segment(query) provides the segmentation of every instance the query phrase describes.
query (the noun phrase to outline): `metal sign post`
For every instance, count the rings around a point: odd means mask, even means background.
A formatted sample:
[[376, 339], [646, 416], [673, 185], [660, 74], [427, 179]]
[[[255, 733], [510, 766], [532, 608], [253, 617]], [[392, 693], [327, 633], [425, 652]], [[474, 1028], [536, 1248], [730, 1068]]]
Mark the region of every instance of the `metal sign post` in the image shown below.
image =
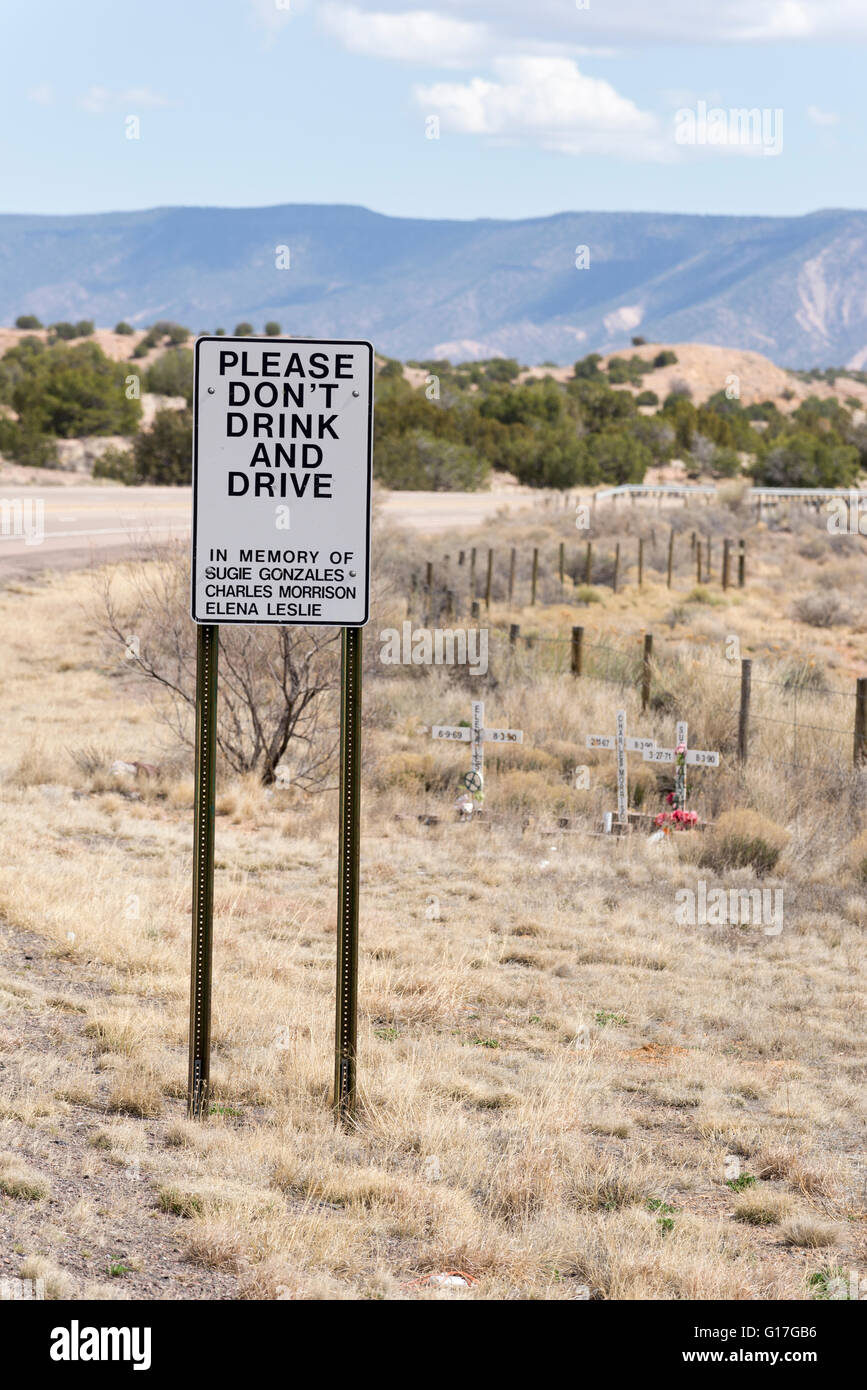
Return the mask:
[[337, 1118], [346, 1120], [353, 1118], [356, 1102], [359, 866], [360, 862], [360, 761], [362, 650], [362, 629], [345, 627], [342, 632], [341, 681], [340, 768], [337, 958], [334, 1106]]
[[197, 631], [197, 676], [192, 933], [188, 1085], [187, 1112], [189, 1117], [199, 1118], [207, 1111], [210, 1083], [210, 1032], [213, 931], [213, 891], [217, 697], [219, 630], [215, 625], [200, 625]]
[[199, 1117], [208, 1113], [213, 932], [214, 814], [217, 737], [217, 662], [219, 625], [332, 626], [342, 628], [339, 886], [334, 1108], [340, 1118], [352, 1117], [356, 1093], [360, 757], [361, 629], [369, 617], [371, 459], [374, 353], [367, 341], [205, 336], [197, 339], [195, 356], [193, 478], [192, 616], [197, 625], [196, 777], [188, 1115]]

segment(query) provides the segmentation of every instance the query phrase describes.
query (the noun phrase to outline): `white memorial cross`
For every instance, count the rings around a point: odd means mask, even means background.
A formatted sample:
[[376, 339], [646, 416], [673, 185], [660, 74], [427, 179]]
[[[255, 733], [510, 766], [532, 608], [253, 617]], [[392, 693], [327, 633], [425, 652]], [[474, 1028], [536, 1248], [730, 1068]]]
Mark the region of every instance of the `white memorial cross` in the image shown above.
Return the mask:
[[[691, 749], [688, 746], [688, 725], [684, 720], [676, 724], [676, 748], [654, 748], [644, 754], [644, 760], [655, 763], [676, 763], [675, 809], [686, 810], [686, 766], [695, 766], [718, 767], [720, 754], [715, 751]], [[682, 753], [678, 754], [678, 749], [682, 749]]]
[[434, 726], [431, 731], [431, 736], [436, 739], [466, 742], [471, 743], [471, 767], [473, 771], [483, 775], [485, 742], [506, 743], [523, 743], [523, 731], [508, 729], [489, 729], [484, 727], [484, 703], [480, 701], [472, 701], [471, 727]]
[[617, 775], [618, 821], [622, 823], [628, 823], [627, 765], [626, 756], [627, 751], [640, 751], [646, 756], [654, 747], [654, 740], [650, 738], [626, 737], [626, 712], [620, 709], [616, 716], [616, 735], [588, 735], [586, 741], [587, 749], [602, 749], [615, 750], [617, 755]]

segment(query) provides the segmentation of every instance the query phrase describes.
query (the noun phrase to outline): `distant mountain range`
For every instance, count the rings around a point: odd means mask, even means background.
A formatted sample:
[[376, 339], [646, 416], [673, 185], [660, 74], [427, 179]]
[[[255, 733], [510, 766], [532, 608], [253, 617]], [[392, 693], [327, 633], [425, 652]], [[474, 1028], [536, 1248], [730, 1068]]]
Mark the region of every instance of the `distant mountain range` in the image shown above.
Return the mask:
[[8, 324], [25, 311], [48, 321], [89, 318], [106, 327], [123, 318], [138, 328], [161, 318], [177, 320], [197, 332], [250, 320], [259, 332], [266, 320], [277, 319], [287, 333], [303, 336], [367, 337], [386, 355], [406, 358], [515, 356], [524, 363], [571, 362], [587, 353], [627, 348], [633, 334], [655, 341], [696, 341], [759, 351], [779, 364], [798, 367], [867, 364], [867, 211], [828, 210], [793, 218], [573, 212], [526, 220], [445, 221], [388, 217], [354, 206], [289, 205], [259, 209], [181, 208], [76, 216], [0, 215], [0, 322]]

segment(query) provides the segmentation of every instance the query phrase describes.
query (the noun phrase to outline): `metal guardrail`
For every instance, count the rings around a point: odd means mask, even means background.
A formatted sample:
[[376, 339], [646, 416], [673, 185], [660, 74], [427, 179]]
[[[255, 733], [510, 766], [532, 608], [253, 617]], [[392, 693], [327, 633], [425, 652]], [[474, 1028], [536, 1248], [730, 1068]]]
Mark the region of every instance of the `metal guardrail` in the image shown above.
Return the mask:
[[[787, 498], [804, 498], [817, 500], [835, 498], [843, 498], [857, 501], [867, 496], [867, 488], [787, 488], [767, 486], [751, 486], [744, 494], [746, 500], [783, 500]], [[625, 484], [610, 488], [600, 489], [592, 496], [598, 501], [621, 496], [665, 496], [718, 495], [720, 489], [717, 485], [657, 484]]]

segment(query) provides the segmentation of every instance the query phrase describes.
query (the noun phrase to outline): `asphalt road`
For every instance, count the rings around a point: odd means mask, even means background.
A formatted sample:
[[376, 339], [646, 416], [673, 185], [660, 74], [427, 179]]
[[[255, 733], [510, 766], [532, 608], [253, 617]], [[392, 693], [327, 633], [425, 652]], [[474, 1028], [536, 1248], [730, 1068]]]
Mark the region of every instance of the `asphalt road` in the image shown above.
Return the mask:
[[[110, 486], [12, 487], [0, 485], [0, 583], [47, 570], [76, 569], [131, 557], [143, 546], [190, 535], [191, 496], [188, 488], [152, 487], [130, 488]], [[398, 523], [426, 534], [479, 525], [502, 509], [514, 510], [537, 504], [540, 495], [514, 489], [479, 493], [392, 493], [382, 496], [381, 512]]]

